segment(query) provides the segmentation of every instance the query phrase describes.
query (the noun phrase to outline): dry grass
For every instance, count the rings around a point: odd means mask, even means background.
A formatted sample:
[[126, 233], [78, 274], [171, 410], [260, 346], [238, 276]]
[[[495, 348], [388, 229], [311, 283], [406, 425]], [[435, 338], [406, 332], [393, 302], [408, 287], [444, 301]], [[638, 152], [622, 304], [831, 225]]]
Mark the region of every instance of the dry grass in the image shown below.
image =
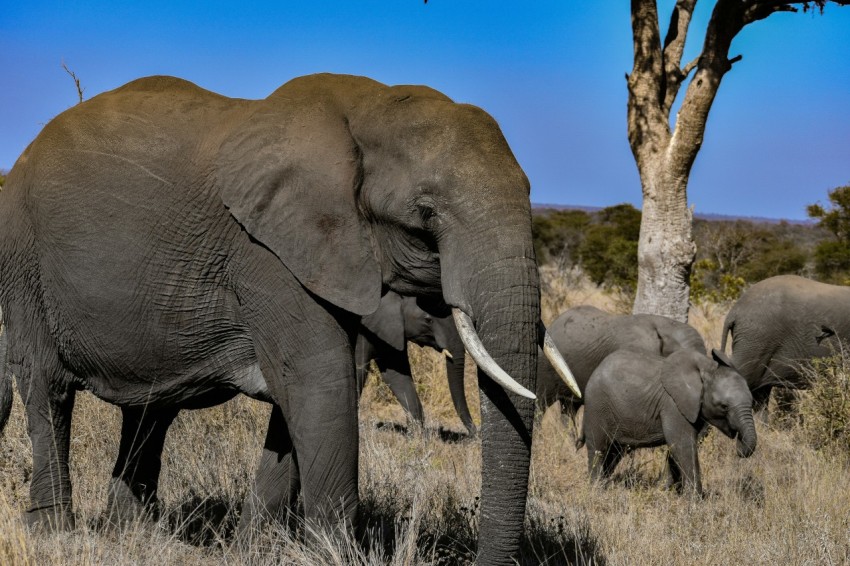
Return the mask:
[[[140, 523], [120, 531], [102, 527], [101, 520], [119, 430], [118, 411], [86, 394], [80, 395], [75, 412], [72, 446], [72, 474], [78, 526], [72, 533], [50, 534], [26, 531], [18, 517], [26, 504], [31, 461], [22, 408], [18, 400], [0, 444], [0, 564], [391, 564], [395, 565], [470, 563], [475, 555], [480, 444], [461, 435], [464, 429], [452, 409], [440, 354], [418, 349], [411, 354], [427, 417], [426, 430], [400, 434], [406, 418], [386, 388], [371, 378], [361, 406], [361, 480], [362, 514], [368, 533], [359, 544], [341, 533], [310, 533], [302, 523], [292, 530], [272, 526], [256, 533], [250, 548], [228, 547], [242, 496], [249, 485], [268, 417], [268, 407], [241, 397], [214, 409], [183, 413], [168, 437], [161, 490], [164, 514], [158, 523]], [[841, 564], [850, 562], [850, 478], [846, 456], [809, 447], [802, 425], [776, 430], [759, 423], [759, 446], [752, 459], [735, 458], [734, 442], [713, 431], [705, 440], [700, 453], [707, 498], [697, 502], [665, 491], [661, 484], [663, 450], [641, 450], [624, 459], [608, 489], [595, 488], [588, 483], [585, 450], [575, 451], [573, 426], [551, 410], [538, 423], [535, 434], [528, 518], [523, 563], [640, 565], [757, 563], [762, 564]], [[618, 295], [601, 293], [583, 281], [572, 281], [568, 289], [544, 271], [544, 316], [547, 320], [573, 304], [593, 304], [609, 310], [622, 310]], [[708, 305], [692, 311], [692, 322], [716, 347], [725, 310]], [[467, 391], [474, 417], [478, 419], [473, 367], [469, 366]]]

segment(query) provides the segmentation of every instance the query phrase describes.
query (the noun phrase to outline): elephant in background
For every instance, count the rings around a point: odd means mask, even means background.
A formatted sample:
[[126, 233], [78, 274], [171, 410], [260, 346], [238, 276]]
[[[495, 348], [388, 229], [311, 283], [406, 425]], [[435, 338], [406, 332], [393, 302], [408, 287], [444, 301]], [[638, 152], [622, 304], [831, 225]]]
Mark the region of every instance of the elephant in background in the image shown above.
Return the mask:
[[446, 316], [433, 315], [419, 306], [414, 297], [404, 297], [389, 291], [382, 299], [377, 311], [361, 319], [361, 327], [355, 350], [355, 357], [358, 389], [362, 392], [368, 373], [370, 360], [375, 360], [382, 377], [411, 419], [420, 425], [424, 425], [424, 411], [413, 381], [407, 350], [407, 341], [445, 353], [446, 371], [449, 389], [456, 412], [471, 436], [477, 433], [464, 393], [465, 348], [450, 313], [439, 313]]
[[669, 445], [667, 466], [671, 485], [678, 489], [703, 494], [698, 456], [698, 439], [707, 425], [713, 425], [730, 438], [737, 438], [737, 452], [740, 457], [750, 457], [756, 448], [757, 438], [752, 409], [752, 397], [745, 381], [722, 352], [712, 351], [713, 360], [701, 353], [690, 350], [679, 350], [664, 358], [657, 354], [620, 350], [606, 357], [593, 373], [586, 386], [582, 433], [576, 447], [587, 446], [589, 472], [593, 480], [609, 477], [626, 451], [635, 448]]
[[835, 352], [836, 340], [850, 338], [850, 288], [822, 283], [793, 275], [782, 275], [763, 280], [747, 289], [733, 306], [724, 321], [721, 350], [726, 351], [727, 338], [731, 334], [732, 361], [746, 380], [752, 392], [757, 410], [766, 408], [772, 388], [807, 389], [811, 384], [800, 368], [813, 358], [830, 356]]
[[[583, 392], [593, 372], [606, 357], [618, 350], [628, 350], [666, 357], [679, 350], [690, 350], [705, 355], [706, 351], [704, 340], [697, 330], [687, 324], [662, 316], [645, 314], [625, 315], [611, 314], [592, 306], [583, 305], [571, 308], [559, 315], [549, 326], [549, 331], [556, 346], [571, 369], [579, 388]], [[546, 360], [538, 358], [537, 404], [544, 410], [557, 401], [561, 402], [562, 409], [572, 415], [583, 402], [573, 395]]]
[[477, 365], [482, 408], [482, 478], [479, 561], [486, 564], [513, 564], [523, 529], [531, 446], [538, 345], [542, 344], [538, 274], [532, 245], [528, 181], [493, 118], [474, 106], [458, 104], [426, 86], [387, 86], [363, 77], [323, 74], [293, 79], [263, 100], [230, 99], [171, 76], [142, 78], [73, 107], [50, 121], [13, 166], [0, 197], [0, 305], [7, 330], [7, 363], [0, 370], [0, 381], [17, 376], [33, 448], [33, 470], [27, 521], [59, 527], [73, 526], [68, 458], [75, 391], [85, 389], [123, 410], [122, 442], [114, 476], [133, 496], [155, 498], [155, 486], [144, 484], [160, 463], [139, 461], [129, 439], [156, 436], [179, 409], [209, 406], [241, 393], [274, 403], [251, 500], [274, 512], [285, 501], [291, 465], [297, 467], [308, 522], [355, 524], [358, 501], [358, 434], [354, 344], [361, 318], [377, 310], [383, 290], [444, 301]]

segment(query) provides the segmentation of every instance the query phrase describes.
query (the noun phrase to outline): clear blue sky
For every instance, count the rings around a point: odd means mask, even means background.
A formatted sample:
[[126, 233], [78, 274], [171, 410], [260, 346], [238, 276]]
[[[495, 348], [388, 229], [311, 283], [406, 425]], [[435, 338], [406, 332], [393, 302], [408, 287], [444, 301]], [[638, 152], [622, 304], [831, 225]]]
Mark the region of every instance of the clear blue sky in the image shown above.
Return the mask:
[[[77, 102], [73, 83], [60, 66], [63, 59], [80, 78], [88, 98], [146, 74], [172, 74], [229, 96], [262, 98], [293, 76], [325, 71], [366, 75], [386, 83], [428, 84], [459, 101], [474, 103], [489, 111], [497, 120], [530, 179], [534, 202], [603, 206], [624, 202], [640, 205], [640, 184], [626, 138], [626, 92], [624, 74], [630, 70], [632, 51], [627, 2], [507, 1], [422, 0], [276, 1], [272, 2], [89, 1], [47, 2], [28, 0], [5, 3], [0, 13], [0, 61], [3, 83], [0, 93], [0, 168], [8, 169], [46, 121]], [[698, 212], [794, 218], [805, 218], [805, 204], [825, 200], [828, 189], [850, 183], [850, 9], [828, 5], [825, 15], [777, 14], [744, 30], [732, 47], [743, 56], [724, 80], [710, 116], [705, 141], [690, 178], [689, 197]], [[686, 59], [698, 51], [711, 3], [705, 1], [693, 24]], [[672, 1], [661, 1], [662, 20], [666, 23]]]

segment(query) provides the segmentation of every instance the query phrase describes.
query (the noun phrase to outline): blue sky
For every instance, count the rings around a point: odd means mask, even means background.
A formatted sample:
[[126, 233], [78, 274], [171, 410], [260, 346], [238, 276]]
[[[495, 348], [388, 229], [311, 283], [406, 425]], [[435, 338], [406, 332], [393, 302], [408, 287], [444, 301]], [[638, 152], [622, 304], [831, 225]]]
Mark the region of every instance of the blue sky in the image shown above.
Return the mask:
[[[4, 82], [0, 94], [0, 168], [9, 168], [45, 123], [77, 101], [73, 83], [61, 68], [62, 60], [79, 75], [87, 98], [144, 75], [172, 74], [232, 97], [262, 98], [293, 76], [325, 71], [366, 75], [388, 84], [428, 84], [457, 100], [482, 106], [497, 119], [532, 184], [533, 202], [603, 206], [624, 202], [640, 205], [640, 184], [626, 137], [626, 92], [624, 75], [631, 69], [632, 46], [627, 3], [551, 1], [513, 2], [458, 0], [422, 0], [274, 2], [86, 1], [44, 2], [7, 2], [0, 13], [0, 65]], [[825, 15], [778, 14], [744, 29], [732, 47], [744, 57], [725, 78], [710, 116], [704, 143], [691, 176], [689, 198], [699, 212], [804, 219], [806, 204], [825, 200], [828, 189], [850, 183], [850, 8], [828, 6]], [[704, 2], [692, 26], [686, 57], [697, 54], [712, 2]], [[661, 20], [666, 22], [672, 1], [660, 1]]]

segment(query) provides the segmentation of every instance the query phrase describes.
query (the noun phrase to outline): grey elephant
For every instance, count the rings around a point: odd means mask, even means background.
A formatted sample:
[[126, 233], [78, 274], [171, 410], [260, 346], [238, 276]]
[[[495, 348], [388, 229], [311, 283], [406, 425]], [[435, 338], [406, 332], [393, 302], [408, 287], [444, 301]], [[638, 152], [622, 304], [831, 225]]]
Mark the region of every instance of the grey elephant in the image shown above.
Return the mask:
[[721, 349], [726, 350], [727, 339], [731, 333], [731, 358], [747, 382], [752, 392], [757, 410], [766, 407], [772, 389], [777, 386], [792, 389], [807, 389], [811, 384], [800, 367], [814, 358], [828, 356], [835, 352], [836, 340], [850, 338], [850, 288], [818, 282], [795, 275], [782, 275], [766, 279], [749, 287], [732, 307], [724, 322]]
[[595, 480], [609, 477], [626, 451], [635, 448], [669, 445], [667, 466], [671, 485], [680, 490], [702, 494], [702, 488], [698, 454], [698, 439], [706, 426], [713, 425], [730, 438], [737, 437], [737, 452], [740, 457], [750, 457], [756, 448], [757, 438], [752, 409], [752, 397], [744, 379], [721, 352], [713, 351], [713, 360], [701, 353], [690, 350], [679, 350], [665, 358], [655, 354], [621, 350], [606, 357], [593, 373], [586, 386], [583, 428], [577, 447], [586, 443], [590, 476]]
[[469, 433], [475, 435], [477, 430], [470, 413], [464, 392], [465, 349], [451, 315], [443, 313], [432, 314], [420, 307], [415, 297], [403, 297], [390, 291], [382, 298], [379, 308], [373, 314], [363, 317], [355, 351], [355, 358], [358, 387], [361, 392], [368, 373], [370, 361], [375, 360], [382, 377], [411, 419], [420, 425], [424, 425], [424, 411], [413, 381], [407, 350], [407, 341], [445, 353], [446, 371], [449, 389], [456, 412]]
[[322, 524], [355, 523], [358, 503], [358, 424], [353, 348], [360, 318], [377, 310], [383, 288], [405, 295], [438, 297], [450, 308], [465, 344], [478, 365], [482, 408], [482, 479], [479, 562], [510, 563], [518, 551], [526, 500], [538, 346], [541, 342], [538, 276], [531, 237], [529, 184], [494, 120], [477, 107], [455, 103], [432, 88], [413, 86], [390, 87], [362, 77], [323, 74], [293, 79], [263, 100], [229, 99], [172, 76], [140, 79], [75, 106], [49, 122], [12, 168], [0, 197], [0, 304], [7, 330], [8, 359], [0, 380], [17, 376], [34, 452], [28, 521], [60, 527], [73, 524], [68, 460], [71, 418], [76, 390], [85, 389], [122, 408], [124, 419], [116, 478], [144, 491], [125, 471], [158, 467], [158, 462], [136, 462], [129, 437], [144, 437], [167, 425], [177, 409], [212, 405], [241, 392], [274, 403], [253, 494], [264, 506], [274, 508], [282, 500], [291, 462], [299, 469], [306, 519]]
[[[618, 350], [628, 350], [666, 356], [683, 349], [706, 354], [706, 349], [702, 336], [692, 326], [662, 316], [645, 314], [627, 315], [611, 314], [592, 306], [584, 305], [571, 308], [560, 314], [549, 326], [549, 331], [556, 346], [568, 364], [579, 388], [582, 392], [595, 369], [607, 356]], [[539, 406], [544, 409], [559, 401], [563, 410], [573, 414], [582, 401], [572, 394], [547, 360], [539, 357], [538, 366], [537, 396]]]

